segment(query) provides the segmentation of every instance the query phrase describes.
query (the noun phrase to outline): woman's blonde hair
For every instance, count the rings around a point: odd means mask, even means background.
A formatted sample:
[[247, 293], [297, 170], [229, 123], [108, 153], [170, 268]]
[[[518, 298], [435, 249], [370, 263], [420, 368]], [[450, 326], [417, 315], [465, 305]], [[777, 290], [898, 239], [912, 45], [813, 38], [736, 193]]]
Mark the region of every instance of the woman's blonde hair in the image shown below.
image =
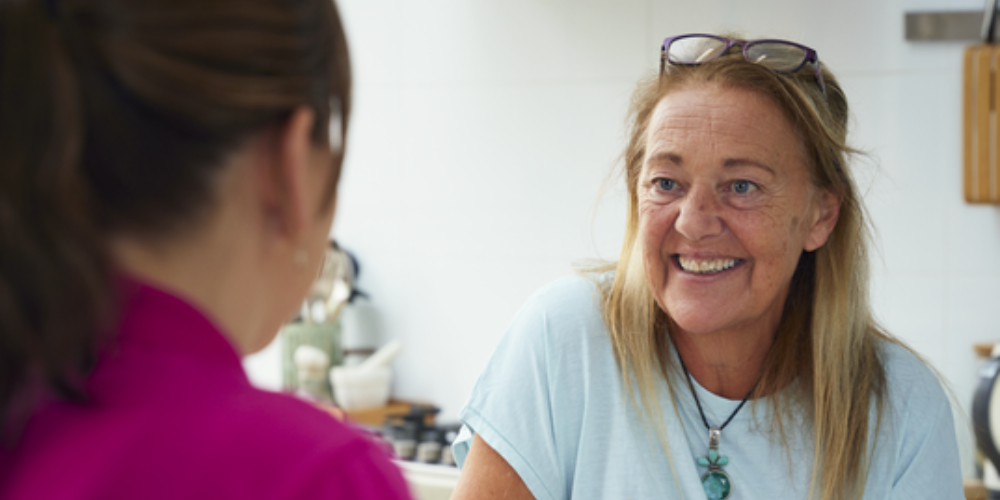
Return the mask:
[[864, 209], [846, 160], [854, 151], [846, 145], [848, 108], [844, 93], [833, 75], [823, 69], [827, 95], [819, 88], [811, 63], [793, 74], [779, 74], [744, 59], [737, 49], [712, 62], [696, 66], [669, 66], [661, 73], [642, 82], [634, 93], [629, 118], [629, 140], [623, 158], [629, 197], [626, 233], [614, 280], [602, 289], [603, 312], [626, 389], [648, 424], [661, 421], [656, 386], [663, 376], [673, 398], [679, 371], [671, 365], [668, 313], [658, 307], [645, 276], [641, 247], [637, 187], [646, 153], [647, 129], [656, 106], [665, 96], [680, 89], [708, 85], [749, 90], [769, 98], [801, 134], [812, 184], [835, 194], [842, 201], [838, 221], [825, 245], [813, 252], [802, 252], [773, 342], [753, 397], [768, 396], [772, 416], [771, 431], [787, 445], [786, 428], [793, 424], [793, 412], [803, 412], [812, 424], [815, 448], [811, 496], [827, 500], [857, 498], [863, 494], [873, 445], [869, 440], [871, 410], [876, 410], [875, 429], [880, 425], [886, 397], [886, 375], [879, 356], [879, 342], [889, 338], [875, 322], [869, 308], [868, 227]]

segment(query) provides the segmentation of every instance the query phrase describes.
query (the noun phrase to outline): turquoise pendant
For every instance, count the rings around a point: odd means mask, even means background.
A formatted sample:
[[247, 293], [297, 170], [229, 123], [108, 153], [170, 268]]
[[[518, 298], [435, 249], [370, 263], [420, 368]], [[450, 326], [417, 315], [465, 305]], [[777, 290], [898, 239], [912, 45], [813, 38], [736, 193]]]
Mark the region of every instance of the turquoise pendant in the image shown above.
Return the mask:
[[721, 438], [721, 429], [709, 428], [709, 451], [707, 456], [698, 458], [697, 462], [699, 466], [707, 467], [708, 471], [701, 478], [702, 485], [708, 500], [725, 500], [732, 494], [732, 485], [731, 478], [721, 467], [728, 465], [728, 457], [718, 454], [719, 442]]
[[730, 496], [732, 489], [731, 479], [725, 472], [721, 470], [711, 470], [702, 476], [702, 485], [708, 500], [725, 500]]

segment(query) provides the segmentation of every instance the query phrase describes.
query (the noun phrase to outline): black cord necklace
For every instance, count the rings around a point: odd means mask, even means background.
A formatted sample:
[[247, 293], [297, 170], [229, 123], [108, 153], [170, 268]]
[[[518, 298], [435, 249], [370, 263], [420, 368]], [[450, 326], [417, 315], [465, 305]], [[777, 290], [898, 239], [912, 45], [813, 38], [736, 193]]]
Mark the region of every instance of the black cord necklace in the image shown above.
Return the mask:
[[678, 352], [678, 358], [684, 371], [691, 393], [694, 398], [703, 423], [709, 432], [709, 451], [706, 457], [700, 457], [696, 460], [699, 466], [708, 468], [707, 472], [701, 478], [702, 486], [709, 500], [725, 500], [731, 495], [733, 487], [731, 477], [721, 468], [729, 463], [728, 456], [720, 455], [718, 451], [721, 438], [721, 432], [733, 419], [742, 408], [756, 389], [756, 382], [737, 407], [721, 426], [713, 427], [707, 421], [698, 397], [690, 374], [682, 358]]

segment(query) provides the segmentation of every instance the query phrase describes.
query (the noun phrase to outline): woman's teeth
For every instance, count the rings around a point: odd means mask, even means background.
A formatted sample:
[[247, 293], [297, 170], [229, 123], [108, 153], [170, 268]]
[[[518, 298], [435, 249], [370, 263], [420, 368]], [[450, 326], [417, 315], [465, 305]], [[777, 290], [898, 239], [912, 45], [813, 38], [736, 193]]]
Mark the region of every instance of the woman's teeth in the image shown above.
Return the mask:
[[733, 267], [739, 262], [739, 259], [723, 259], [705, 260], [701, 261], [679, 257], [678, 260], [681, 268], [685, 271], [697, 274], [709, 274], [724, 271]]

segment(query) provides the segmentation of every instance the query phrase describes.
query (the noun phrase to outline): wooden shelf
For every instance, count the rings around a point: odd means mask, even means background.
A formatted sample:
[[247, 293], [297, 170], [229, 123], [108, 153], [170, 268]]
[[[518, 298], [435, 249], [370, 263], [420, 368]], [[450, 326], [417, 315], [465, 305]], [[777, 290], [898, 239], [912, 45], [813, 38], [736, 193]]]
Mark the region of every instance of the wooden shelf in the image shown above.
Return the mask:
[[[424, 403], [391, 400], [386, 406], [377, 408], [346, 411], [348, 421], [373, 427], [378, 427], [382, 426], [386, 418], [392, 416], [400, 416], [407, 415], [413, 406], [432, 406]], [[425, 425], [434, 425], [434, 415], [428, 415], [425, 420]]]
[[974, 350], [977, 356], [982, 359], [989, 359], [991, 355], [994, 343], [990, 342], [988, 343], [978, 343], [973, 345]]
[[967, 478], [963, 480], [964, 484], [964, 495], [967, 500], [987, 500], [988, 496], [988, 492], [982, 482], [977, 479], [969, 479]]

